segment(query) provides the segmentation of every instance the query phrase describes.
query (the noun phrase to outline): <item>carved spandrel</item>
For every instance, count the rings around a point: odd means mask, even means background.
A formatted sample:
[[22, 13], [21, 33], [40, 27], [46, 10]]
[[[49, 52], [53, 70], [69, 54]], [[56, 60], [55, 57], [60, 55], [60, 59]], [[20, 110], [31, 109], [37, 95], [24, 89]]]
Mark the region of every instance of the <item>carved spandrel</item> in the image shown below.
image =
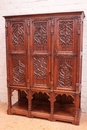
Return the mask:
[[71, 103], [74, 104], [75, 104], [75, 96], [71, 94], [67, 94], [66, 92], [66, 94], [60, 93], [61, 94], [56, 94], [55, 97], [54, 101], [56, 101], [63, 104], [65, 103], [70, 104], [68, 103], [72, 104]]
[[24, 45], [24, 27], [23, 23], [12, 23], [12, 44], [16, 46], [20, 46]]
[[44, 101], [50, 101], [50, 94], [46, 92], [41, 92], [43, 91], [39, 92], [40, 91], [36, 92], [32, 92], [32, 99], [36, 99], [42, 101], [40, 102], [44, 103]]

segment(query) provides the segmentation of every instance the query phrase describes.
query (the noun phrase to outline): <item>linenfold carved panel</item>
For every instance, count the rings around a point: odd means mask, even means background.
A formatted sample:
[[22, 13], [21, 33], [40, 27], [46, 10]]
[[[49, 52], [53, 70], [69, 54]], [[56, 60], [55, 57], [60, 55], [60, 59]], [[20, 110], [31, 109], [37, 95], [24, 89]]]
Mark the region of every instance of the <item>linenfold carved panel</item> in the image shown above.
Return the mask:
[[34, 24], [35, 29], [34, 34], [34, 44], [37, 46], [43, 46], [47, 44], [47, 22], [37, 22], [35, 23]]
[[58, 72], [58, 86], [61, 87], [71, 87], [72, 85], [72, 70], [73, 72], [72, 60], [73, 58], [66, 57], [62, 58], [64, 57], [59, 57], [58, 59], [59, 63], [58, 70], [59, 74]]
[[13, 83], [20, 84], [26, 83], [25, 82], [25, 65], [23, 59], [15, 58], [15, 55], [13, 58]]
[[65, 47], [69, 47], [69, 45], [73, 44], [73, 21], [63, 21], [65, 20], [61, 21], [63, 20], [59, 21], [59, 42], [61, 46], [67, 48]]
[[12, 44], [16, 46], [20, 46], [24, 44], [24, 27], [23, 23], [13, 23], [12, 26]]
[[42, 79], [46, 78], [47, 74], [47, 58], [45, 57], [34, 57], [34, 77], [38, 79]]

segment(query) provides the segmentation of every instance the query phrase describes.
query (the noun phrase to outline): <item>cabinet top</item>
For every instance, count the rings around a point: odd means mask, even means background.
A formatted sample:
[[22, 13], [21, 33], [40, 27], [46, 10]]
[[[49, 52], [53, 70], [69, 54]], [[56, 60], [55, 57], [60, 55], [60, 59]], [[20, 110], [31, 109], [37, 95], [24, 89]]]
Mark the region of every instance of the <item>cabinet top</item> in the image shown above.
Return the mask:
[[38, 16], [39, 17], [46, 16], [50, 15], [48, 16], [71, 16], [76, 15], [74, 16], [78, 15], [82, 16], [84, 19], [85, 16], [84, 11], [76, 11], [74, 12], [60, 12], [54, 13], [50, 13], [36, 14], [27, 14], [19, 15], [15, 15], [3, 16], [5, 19], [11, 18], [15, 18], [19, 17], [20, 18], [24, 17], [26, 18], [29, 17], [27, 18], [32, 17], [37, 17]]

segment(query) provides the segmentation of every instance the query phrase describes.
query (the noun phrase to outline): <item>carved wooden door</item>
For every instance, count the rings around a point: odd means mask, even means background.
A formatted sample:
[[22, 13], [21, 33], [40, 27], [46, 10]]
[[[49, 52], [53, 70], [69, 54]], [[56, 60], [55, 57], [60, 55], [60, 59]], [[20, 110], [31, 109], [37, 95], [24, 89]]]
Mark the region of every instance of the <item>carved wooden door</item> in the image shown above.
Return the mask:
[[54, 88], [56, 89], [60, 89], [75, 90], [76, 82], [76, 61], [77, 51], [76, 53], [77, 49], [77, 38], [76, 40], [77, 34], [77, 30], [76, 32], [77, 24], [77, 20], [71, 17], [67, 18], [62, 17], [57, 19], [56, 20], [56, 38], [55, 51], [54, 49], [55, 55], [55, 62], [54, 79]]
[[16, 20], [12, 20], [11, 22], [11, 19], [8, 23], [8, 31], [9, 29], [8, 33], [9, 37], [8, 38], [8, 43], [10, 43], [6, 45], [8, 45], [8, 60], [9, 58], [8, 63], [9, 68], [8, 73], [10, 78], [9, 79], [10, 86], [20, 86], [24, 87], [22, 86], [26, 87], [27, 85], [26, 80], [27, 82], [27, 51], [26, 53], [27, 49], [26, 51], [27, 45], [27, 37], [25, 31], [26, 33], [26, 22], [27, 21], [18, 19]]
[[31, 70], [32, 71], [31, 76], [31, 87], [40, 88], [50, 88], [50, 70], [51, 72], [50, 68], [51, 52], [51, 40], [50, 25], [50, 20], [46, 18], [42, 17], [44, 18], [32, 19], [32, 36], [31, 55], [32, 59]]

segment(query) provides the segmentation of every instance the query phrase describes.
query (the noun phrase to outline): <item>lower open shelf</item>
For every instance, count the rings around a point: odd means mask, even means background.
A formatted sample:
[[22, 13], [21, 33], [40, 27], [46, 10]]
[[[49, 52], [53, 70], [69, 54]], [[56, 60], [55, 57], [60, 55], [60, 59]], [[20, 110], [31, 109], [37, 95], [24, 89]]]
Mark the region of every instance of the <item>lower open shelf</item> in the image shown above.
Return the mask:
[[75, 97], [71, 95], [68, 96], [64, 94], [60, 95], [62, 94], [57, 94], [55, 100], [53, 101], [49, 99], [51, 99], [50, 94], [42, 93], [41, 92], [37, 93], [35, 92], [32, 96], [32, 98], [28, 99], [29, 96], [26, 96], [26, 92], [24, 91], [18, 91], [18, 98], [15, 103], [11, 102], [13, 103], [10, 103], [14, 105], [10, 105], [10, 109], [8, 106], [8, 114], [15, 114], [24, 115], [28, 117], [36, 117], [46, 119], [53, 121], [60, 120], [58, 121], [63, 121], [70, 122], [78, 124], [79, 120], [78, 122], [79, 118], [78, 118], [80, 115], [80, 109], [79, 107], [77, 112], [76, 110], [76, 106], [74, 105], [76, 105], [74, 101], [75, 101]]
[[74, 117], [75, 115], [75, 105], [73, 104], [61, 104], [55, 103], [54, 112], [55, 115], [61, 115], [66, 116], [70, 116]]
[[31, 113], [32, 117], [46, 118], [49, 119], [50, 117], [50, 102], [48, 101], [46, 102], [38, 100], [32, 100], [32, 109]]
[[50, 113], [50, 102], [46, 102], [38, 100], [33, 100], [32, 103], [32, 111], [34, 111], [46, 113]]
[[54, 116], [53, 114], [54, 120], [66, 121], [69, 122], [73, 122], [75, 117], [75, 105], [73, 104], [63, 104], [55, 103], [54, 112]]
[[11, 112], [15, 114], [27, 115], [28, 111], [28, 100], [26, 99], [22, 99], [18, 101], [14, 104], [12, 106]]

